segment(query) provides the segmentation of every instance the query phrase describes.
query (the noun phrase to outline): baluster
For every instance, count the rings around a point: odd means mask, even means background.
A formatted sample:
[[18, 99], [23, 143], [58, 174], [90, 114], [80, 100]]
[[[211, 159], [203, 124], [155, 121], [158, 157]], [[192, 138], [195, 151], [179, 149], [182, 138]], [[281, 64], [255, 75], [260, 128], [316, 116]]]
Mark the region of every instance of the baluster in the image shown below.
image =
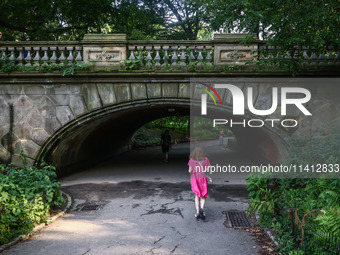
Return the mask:
[[273, 54], [274, 52], [273, 56], [275, 60], [275, 61], [281, 58], [280, 57], [281, 52], [276, 46], [272, 46], [273, 48]]
[[164, 46], [162, 47], [165, 52], [164, 54], [163, 61], [164, 61], [163, 66], [167, 66], [170, 62], [169, 61], [169, 56], [168, 54], [169, 46]]
[[299, 58], [300, 50], [298, 49], [297, 48], [294, 52], [293, 59], [298, 59]]
[[65, 48], [66, 47], [58, 47], [58, 48], [61, 53], [59, 57], [59, 61], [60, 63], [64, 63], [64, 62], [66, 58], [65, 57], [65, 52], [64, 54]]
[[205, 57], [206, 63], [207, 67], [208, 65], [212, 65], [211, 60], [212, 62], [212, 57], [210, 53], [211, 49], [212, 51], [212, 46], [208, 45], [209, 46], [205, 46], [205, 48], [207, 52], [206, 59]]
[[309, 57], [307, 53], [307, 51], [305, 48], [303, 51], [303, 56], [304, 62], [302, 62], [306, 65], [309, 65]]
[[319, 61], [320, 59], [319, 65], [324, 65], [327, 63], [325, 62], [326, 56], [323, 54], [325, 53], [321, 53], [319, 56]]
[[333, 51], [331, 50], [328, 51], [327, 64], [329, 65], [333, 65], [334, 60]]
[[197, 60], [198, 61], [197, 66], [201, 66], [203, 63], [203, 57], [202, 53], [204, 46], [197, 46], [198, 53]]
[[6, 54], [6, 48], [0, 48], [0, 63], [1, 63], [5, 62]]
[[155, 66], [159, 67], [161, 65], [160, 63], [161, 57], [160, 59], [159, 51], [161, 47], [159, 46], [154, 46], [154, 48], [156, 52], [155, 59], [154, 57], [155, 62]]
[[195, 61], [194, 50], [195, 52], [195, 46], [191, 46], [189, 47], [190, 49], [190, 53], [189, 62]]
[[311, 65], [317, 65], [317, 61], [316, 63], [317, 58], [316, 54], [313, 52], [311, 55], [310, 60], [311, 58]]
[[186, 66], [186, 63], [185, 62], [186, 58], [185, 54], [186, 46], [180, 46], [181, 53], [180, 60], [181, 61], [180, 64], [182, 66]]
[[18, 47], [17, 50], [19, 53], [19, 54], [16, 60], [17, 60], [18, 63], [17, 66], [22, 66], [23, 64], [23, 49], [22, 47]]
[[268, 50], [269, 54], [268, 52], [267, 59], [269, 60], [273, 60], [274, 59], [273, 50]]
[[152, 64], [152, 58], [151, 54], [152, 46], [146, 46], [145, 48], [147, 52], [146, 61], [146, 66], [147, 68], [151, 68]]
[[9, 60], [11, 61], [15, 61], [16, 59], [15, 54], [14, 47], [8, 47], [9, 55], [10, 53]]
[[172, 57], [171, 62], [172, 60], [172, 66], [177, 66], [177, 59], [178, 61], [177, 52], [178, 46], [171, 46], [172, 52]]
[[287, 59], [291, 59], [292, 57], [289, 51], [287, 51], [284, 58]]
[[336, 65], [340, 65], [340, 52], [337, 52], [335, 59], [336, 61]]
[[25, 52], [27, 52], [27, 54], [24, 59], [26, 64], [24, 65], [27, 66], [31, 66], [32, 64], [32, 58], [31, 51], [32, 51], [31, 47], [25, 47], [24, 50], [25, 48]]
[[41, 58], [42, 64], [42, 66], [47, 66], [48, 64], [48, 59], [49, 61], [48, 54], [48, 47], [43, 47], [41, 48], [44, 53], [43, 57]]
[[52, 67], [53, 66], [57, 65], [56, 64], [57, 59], [56, 54], [56, 47], [50, 47], [51, 52], [52, 50], [52, 55], [50, 59]]
[[130, 55], [128, 59], [131, 60], [135, 60], [136, 59], [134, 54], [135, 48], [135, 46], [129, 46], [128, 48], [130, 52]]
[[151, 53], [152, 47], [153, 46], [146, 46], [145, 48], [147, 52], [146, 60], [147, 60], [151, 61], [152, 59]]
[[82, 47], [75, 47], [76, 52], [77, 50], [77, 55], [75, 59], [77, 61], [82, 61], [82, 54], [81, 56]]
[[143, 54], [144, 46], [139, 46], [137, 47], [138, 53], [138, 58], [140, 62], [140, 66], [143, 67], [144, 65], [144, 61]]
[[66, 47], [66, 48], [69, 53], [68, 57], [66, 59], [68, 65], [72, 65], [72, 64], [74, 61], [73, 51], [73, 47]]
[[33, 59], [33, 64], [34, 66], [38, 66], [40, 65], [39, 60], [40, 62], [40, 51], [39, 53], [40, 47], [33, 47], [33, 48], [35, 55]]

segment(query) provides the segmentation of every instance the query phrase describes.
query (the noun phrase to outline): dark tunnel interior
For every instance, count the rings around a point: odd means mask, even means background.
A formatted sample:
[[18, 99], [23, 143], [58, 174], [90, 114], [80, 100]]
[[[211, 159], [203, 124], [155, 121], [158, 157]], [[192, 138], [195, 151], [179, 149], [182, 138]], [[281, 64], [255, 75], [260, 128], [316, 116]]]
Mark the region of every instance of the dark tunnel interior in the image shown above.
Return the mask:
[[[130, 107], [113, 111], [108, 113], [104, 111], [84, 118], [80, 121], [75, 121], [49, 140], [48, 140], [38, 156], [38, 161], [43, 161], [53, 164], [57, 169], [58, 176], [65, 176], [70, 174], [90, 167], [102, 161], [127, 150], [129, 140], [138, 129], [148, 122], [161, 118], [174, 115], [179, 116], [190, 115], [190, 104], [181, 104], [169, 102], [162, 102], [153, 106], [136, 104]], [[241, 128], [231, 128], [237, 140], [240, 151], [263, 161], [272, 162], [279, 162], [284, 154], [285, 148], [283, 141], [274, 134], [263, 128]]]

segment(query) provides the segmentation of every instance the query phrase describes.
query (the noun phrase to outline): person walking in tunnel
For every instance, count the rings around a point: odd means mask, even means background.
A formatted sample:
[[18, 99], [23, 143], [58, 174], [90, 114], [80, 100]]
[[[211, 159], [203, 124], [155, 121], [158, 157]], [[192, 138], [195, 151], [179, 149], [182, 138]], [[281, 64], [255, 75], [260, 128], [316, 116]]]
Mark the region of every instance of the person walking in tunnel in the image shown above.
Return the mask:
[[205, 217], [204, 207], [206, 202], [206, 198], [208, 194], [208, 186], [207, 177], [211, 183], [212, 181], [211, 177], [207, 176], [205, 173], [206, 168], [211, 165], [206, 155], [206, 153], [202, 147], [196, 147], [191, 153], [189, 157], [189, 163], [188, 161], [189, 170], [188, 170], [191, 175], [190, 181], [192, 190], [195, 195], [195, 204], [196, 212], [194, 216], [197, 220], [200, 218], [204, 220], [206, 216]]
[[165, 130], [164, 134], [162, 134], [161, 139], [162, 153], [163, 151], [164, 157], [164, 162], [168, 162], [169, 152], [169, 150], [171, 146], [171, 137], [169, 133], [169, 130]]
[[224, 134], [223, 129], [220, 129], [219, 143], [221, 145], [223, 145], [223, 140]]

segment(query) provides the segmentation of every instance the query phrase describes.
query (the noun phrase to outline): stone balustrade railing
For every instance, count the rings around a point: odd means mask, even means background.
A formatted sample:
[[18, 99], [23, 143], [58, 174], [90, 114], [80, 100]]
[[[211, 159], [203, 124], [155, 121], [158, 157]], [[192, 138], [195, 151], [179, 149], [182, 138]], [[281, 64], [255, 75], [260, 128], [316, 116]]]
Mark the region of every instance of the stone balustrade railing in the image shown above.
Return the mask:
[[213, 53], [213, 41], [129, 41], [128, 46], [128, 59], [133, 60], [138, 59], [141, 65], [145, 65], [150, 64], [157, 66], [155, 67], [165, 66], [182, 67], [190, 65], [202, 66], [203, 65], [212, 65]]
[[0, 61], [14, 61], [17, 66], [32, 66], [55, 65], [61, 63], [70, 64], [76, 61], [83, 61], [82, 53], [83, 49], [82, 45], [78, 42], [12, 42], [5, 42], [0, 45]]
[[[327, 53], [325, 55], [324, 53], [316, 55], [312, 49], [304, 48], [300, 48], [296, 47], [295, 53], [287, 52], [284, 58], [287, 60], [295, 59], [299, 56], [301, 56], [303, 60], [304, 65], [316, 66], [335, 65], [340, 65], [340, 52], [333, 49], [331, 47], [326, 50]], [[260, 51], [259, 59], [265, 60], [272, 59], [279, 59], [278, 55], [278, 49], [272, 46], [263, 45], [259, 47]]]
[[[128, 41], [125, 34], [112, 34], [106, 35], [87, 34], [82, 41], [60, 42], [0, 42], [0, 64], [6, 62], [11, 62], [18, 66], [38, 66], [64, 64], [69, 65], [78, 61], [82, 61], [93, 66], [94, 69], [121, 69], [125, 60], [136, 60], [142, 69], [152, 67], [159, 68], [163, 67], [168, 68], [173, 68], [205, 66], [238, 65], [242, 65], [258, 59], [263, 60], [274, 59], [278, 57], [272, 54], [273, 48], [266, 46], [264, 42], [256, 40], [247, 45], [239, 43], [244, 40], [246, 35], [240, 34], [216, 34], [213, 41]], [[287, 52], [285, 59], [291, 59], [298, 55], [303, 57], [305, 65], [340, 65], [340, 52], [329, 49], [327, 54], [321, 54], [317, 56], [312, 50], [306, 49], [297, 49], [293, 56]], [[259, 56], [253, 53], [259, 50]]]

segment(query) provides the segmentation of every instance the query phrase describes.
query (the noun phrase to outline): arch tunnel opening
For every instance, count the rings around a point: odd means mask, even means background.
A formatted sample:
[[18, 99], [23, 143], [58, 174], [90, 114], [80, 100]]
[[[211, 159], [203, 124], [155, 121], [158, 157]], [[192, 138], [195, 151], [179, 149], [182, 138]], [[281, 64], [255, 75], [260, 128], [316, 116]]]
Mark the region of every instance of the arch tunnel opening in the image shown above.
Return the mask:
[[[151, 105], [144, 102], [122, 105], [117, 109], [112, 110], [104, 108], [75, 120], [58, 130], [45, 144], [40, 151], [37, 157], [38, 162], [44, 161], [55, 166], [60, 177], [69, 175], [73, 173], [85, 170], [103, 161], [114, 157], [128, 150], [131, 143], [131, 139], [138, 129], [150, 122], [158, 119], [170, 116], [190, 116], [190, 102], [184, 102], [181, 103], [169, 100], [156, 102]], [[237, 141], [239, 152], [259, 161], [279, 162], [284, 152], [284, 145], [282, 139], [264, 128], [244, 128], [236, 127], [230, 129]], [[190, 151], [189, 146], [184, 152], [186, 159]], [[216, 143], [218, 140], [218, 133], [216, 137]]]

